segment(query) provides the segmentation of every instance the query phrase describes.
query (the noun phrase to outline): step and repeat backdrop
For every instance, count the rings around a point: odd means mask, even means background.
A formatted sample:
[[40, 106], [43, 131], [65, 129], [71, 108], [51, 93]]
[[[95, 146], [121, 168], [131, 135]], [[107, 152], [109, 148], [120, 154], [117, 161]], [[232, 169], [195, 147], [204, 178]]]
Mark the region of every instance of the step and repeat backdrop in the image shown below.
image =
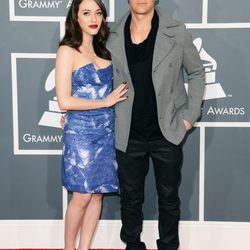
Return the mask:
[[[182, 168], [182, 183], [180, 191], [182, 212], [180, 226], [181, 250], [237, 250], [250, 249], [249, 235], [250, 231], [250, 201], [249, 197], [250, 183], [250, 54], [249, 46], [250, 38], [250, 0], [161, 0], [156, 3], [177, 19], [184, 21], [193, 36], [193, 40], [203, 62], [206, 72], [206, 87], [201, 119], [185, 140], [183, 147], [184, 151], [184, 160]], [[57, 104], [54, 79], [55, 55], [60, 38], [64, 33], [66, 13], [72, 0], [0, 0], [0, 101], [1, 105], [0, 148], [0, 248], [63, 248], [63, 231], [64, 215], [69, 197], [61, 185], [60, 165], [61, 161], [62, 133], [59, 123], [61, 114]], [[102, 215], [92, 248], [125, 248], [119, 239], [120, 221], [119, 196], [107, 195], [104, 199]], [[146, 197], [144, 208], [145, 223], [142, 237], [146, 241], [148, 248], [156, 248], [155, 240], [157, 236], [157, 199], [152, 167], [148, 175], [145, 189]], [[111, 26], [130, 9], [126, 0], [104, 0], [109, 14], [108, 21]]]

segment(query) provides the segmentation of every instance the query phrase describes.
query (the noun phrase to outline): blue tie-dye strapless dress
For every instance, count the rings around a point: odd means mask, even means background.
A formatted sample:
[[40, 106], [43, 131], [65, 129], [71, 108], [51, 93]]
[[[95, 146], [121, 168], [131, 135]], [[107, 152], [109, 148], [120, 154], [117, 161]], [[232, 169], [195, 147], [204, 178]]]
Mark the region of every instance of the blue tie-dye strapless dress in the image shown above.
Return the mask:
[[[86, 193], [101, 193], [118, 192], [119, 188], [117, 174], [117, 163], [115, 159], [114, 128], [114, 107], [77, 111], [67, 111], [66, 115], [64, 131], [63, 160], [62, 158], [62, 181], [67, 190], [75, 192]], [[92, 63], [83, 66], [72, 72], [72, 95], [76, 97], [91, 99], [104, 99], [112, 90], [112, 65], [96, 70]]]

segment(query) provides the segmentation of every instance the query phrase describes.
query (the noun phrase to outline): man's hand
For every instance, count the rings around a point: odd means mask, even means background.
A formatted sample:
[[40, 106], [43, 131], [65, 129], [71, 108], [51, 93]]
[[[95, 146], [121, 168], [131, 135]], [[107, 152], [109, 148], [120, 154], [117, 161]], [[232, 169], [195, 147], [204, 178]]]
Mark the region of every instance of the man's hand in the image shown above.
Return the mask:
[[193, 125], [192, 127], [192, 124], [187, 121], [183, 119], [184, 127], [185, 125], [186, 131], [187, 131], [191, 129], [192, 129]]

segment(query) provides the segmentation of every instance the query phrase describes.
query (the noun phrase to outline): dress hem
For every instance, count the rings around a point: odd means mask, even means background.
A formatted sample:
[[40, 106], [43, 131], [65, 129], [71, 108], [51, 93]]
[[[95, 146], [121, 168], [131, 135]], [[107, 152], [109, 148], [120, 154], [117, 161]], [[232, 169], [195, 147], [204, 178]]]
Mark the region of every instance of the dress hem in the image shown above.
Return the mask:
[[108, 194], [106, 193], [113, 194], [119, 194], [120, 192], [120, 190], [119, 189], [105, 190], [106, 191], [102, 190], [92, 190], [94, 191], [86, 190], [80, 190], [76, 188], [72, 188], [72, 187], [70, 188], [64, 185], [63, 185], [66, 189], [67, 191], [72, 192], [76, 192], [84, 194]]

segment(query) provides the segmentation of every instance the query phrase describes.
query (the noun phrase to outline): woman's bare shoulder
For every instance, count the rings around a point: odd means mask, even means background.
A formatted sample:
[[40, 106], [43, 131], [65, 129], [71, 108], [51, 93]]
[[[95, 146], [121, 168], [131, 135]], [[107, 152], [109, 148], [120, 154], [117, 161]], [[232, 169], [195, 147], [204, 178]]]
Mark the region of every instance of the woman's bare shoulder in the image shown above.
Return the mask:
[[75, 49], [67, 45], [62, 45], [58, 48], [57, 53], [57, 54], [61, 54], [72, 55], [74, 54]]
[[56, 56], [58, 62], [58, 60], [64, 63], [72, 65], [74, 61], [75, 51], [75, 49], [70, 47], [66, 45], [63, 45], [59, 47], [57, 51], [57, 55]]

